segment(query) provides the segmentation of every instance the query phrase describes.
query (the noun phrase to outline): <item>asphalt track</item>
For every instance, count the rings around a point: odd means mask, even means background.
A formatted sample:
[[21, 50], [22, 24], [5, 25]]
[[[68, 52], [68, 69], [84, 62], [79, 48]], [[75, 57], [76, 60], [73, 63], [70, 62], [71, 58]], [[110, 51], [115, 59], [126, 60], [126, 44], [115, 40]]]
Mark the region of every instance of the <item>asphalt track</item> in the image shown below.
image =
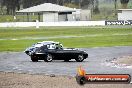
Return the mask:
[[71, 60], [70, 62], [59, 61], [45, 62], [42, 60], [41, 60], [38, 62], [33, 62], [31, 61], [29, 56], [22, 52], [1, 52], [0, 55], [0, 71], [9, 72], [23, 73], [34, 74], [43, 74], [47, 75], [51, 74], [60, 75], [66, 75], [75, 76], [77, 71], [77, 69], [80, 65], [81, 66], [86, 70], [87, 73], [95, 74], [93, 73], [106, 74], [130, 74], [132, 77], [132, 68], [130, 67], [114, 65], [115, 64], [111, 64], [111, 60], [112, 60], [115, 58], [130, 55], [132, 55], [132, 46], [120, 46], [115, 47], [109, 47], [85, 48], [80, 49], [85, 51], [89, 54], [89, 58], [86, 59], [82, 62], [76, 62], [75, 60]]

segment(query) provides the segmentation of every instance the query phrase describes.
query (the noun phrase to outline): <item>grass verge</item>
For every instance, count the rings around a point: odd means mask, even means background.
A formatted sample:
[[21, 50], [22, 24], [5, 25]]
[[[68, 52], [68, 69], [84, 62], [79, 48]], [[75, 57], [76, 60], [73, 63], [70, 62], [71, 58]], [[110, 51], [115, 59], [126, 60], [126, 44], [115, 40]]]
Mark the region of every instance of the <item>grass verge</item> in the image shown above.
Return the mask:
[[67, 28], [63, 27], [65, 28], [42, 28], [38, 29], [30, 28], [29, 29], [9, 28], [3, 29], [2, 27], [0, 30], [0, 51], [22, 51], [26, 48], [30, 46], [34, 43], [41, 41], [51, 40], [55, 41], [59, 41], [59, 42], [63, 43], [64, 46], [67, 47], [85, 48], [90, 47], [99, 47], [116, 46], [131, 46], [132, 44], [132, 28], [90, 28], [86, 27], [72, 28]]

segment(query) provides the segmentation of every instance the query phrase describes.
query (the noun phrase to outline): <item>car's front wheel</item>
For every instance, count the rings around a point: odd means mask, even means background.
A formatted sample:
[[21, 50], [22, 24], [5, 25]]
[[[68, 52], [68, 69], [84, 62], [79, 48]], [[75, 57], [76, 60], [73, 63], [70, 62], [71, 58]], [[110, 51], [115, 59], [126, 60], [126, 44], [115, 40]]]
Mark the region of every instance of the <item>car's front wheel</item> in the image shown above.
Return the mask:
[[46, 58], [43, 60], [46, 62], [51, 62], [53, 60], [53, 56], [51, 54], [47, 54]]
[[64, 62], [69, 62], [69, 59], [65, 59]]
[[38, 62], [38, 61], [37, 57], [36, 57], [32, 55], [31, 58], [32, 61], [34, 62]]
[[82, 55], [78, 55], [78, 56], [75, 60], [78, 62], [82, 62], [84, 60], [84, 56]]

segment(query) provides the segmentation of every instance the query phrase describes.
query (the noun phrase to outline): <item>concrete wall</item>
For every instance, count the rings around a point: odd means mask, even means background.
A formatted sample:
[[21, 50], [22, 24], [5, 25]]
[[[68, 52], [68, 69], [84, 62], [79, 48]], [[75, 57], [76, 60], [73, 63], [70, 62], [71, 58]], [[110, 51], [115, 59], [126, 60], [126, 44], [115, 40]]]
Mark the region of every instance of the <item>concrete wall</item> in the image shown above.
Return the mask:
[[67, 15], [68, 21], [76, 21], [74, 14], [69, 14]]
[[0, 27], [32, 27], [47, 26], [105, 26], [105, 21], [64, 21], [60, 22], [10, 22], [0, 23]]
[[118, 16], [118, 20], [132, 20], [132, 10], [122, 10], [124, 11], [119, 11]]
[[58, 15], [58, 21], [66, 21], [66, 14], [62, 15]]
[[91, 11], [89, 10], [81, 10], [80, 17], [81, 22], [82, 21], [86, 21], [91, 20]]
[[82, 10], [78, 9], [76, 12], [72, 12], [72, 14], [67, 14], [67, 17], [66, 14], [58, 15], [58, 13], [43, 13], [43, 22], [53, 22], [64, 21], [68, 21], [66, 20], [71, 21], [87, 21], [91, 20], [91, 11], [89, 10]]
[[85, 10], [77, 9], [75, 13], [74, 11], [72, 15], [75, 16], [75, 20], [78, 21], [87, 21], [91, 20], [91, 10]]
[[66, 15], [66, 14], [62, 15], [59, 15], [59, 21], [75, 21], [76, 20], [74, 16], [74, 14], [67, 14], [67, 18]]
[[69, 22], [70, 21], [75, 21], [73, 18], [73, 14], [67, 14], [67, 17], [66, 16], [66, 14], [62, 15], [58, 15], [58, 13], [43, 13], [43, 22], [53, 22], [64, 21], [68, 21], [65, 19], [67, 18]]
[[58, 20], [58, 13], [43, 13], [43, 22], [57, 22]]

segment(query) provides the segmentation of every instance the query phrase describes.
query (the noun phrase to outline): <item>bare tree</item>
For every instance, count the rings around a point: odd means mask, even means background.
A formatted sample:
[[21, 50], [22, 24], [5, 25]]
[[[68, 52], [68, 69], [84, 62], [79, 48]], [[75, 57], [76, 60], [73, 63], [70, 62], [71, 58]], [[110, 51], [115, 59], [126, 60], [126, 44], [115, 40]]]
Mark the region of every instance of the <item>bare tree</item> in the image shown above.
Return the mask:
[[64, 5], [65, 0], [56, 0], [56, 4], [60, 5]]

